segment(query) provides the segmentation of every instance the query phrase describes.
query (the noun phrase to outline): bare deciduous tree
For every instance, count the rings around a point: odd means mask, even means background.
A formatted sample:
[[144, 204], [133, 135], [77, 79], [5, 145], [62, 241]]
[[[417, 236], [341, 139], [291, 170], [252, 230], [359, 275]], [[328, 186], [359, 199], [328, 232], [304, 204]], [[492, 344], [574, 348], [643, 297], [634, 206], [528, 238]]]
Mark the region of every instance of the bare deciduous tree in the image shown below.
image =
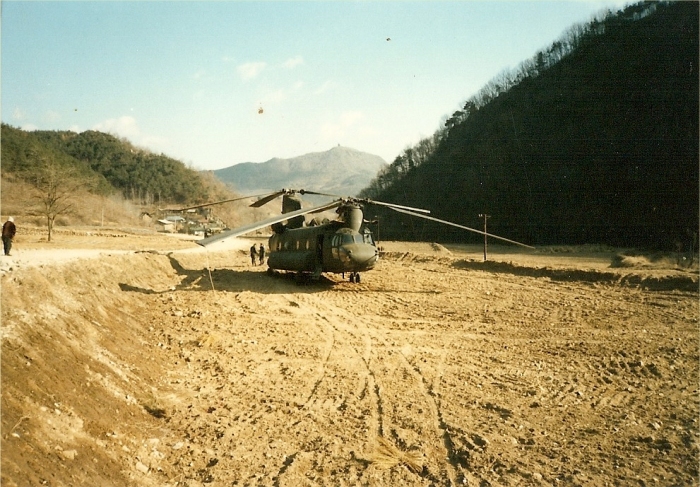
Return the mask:
[[28, 178], [34, 186], [35, 193], [33, 197], [37, 203], [39, 215], [46, 219], [47, 229], [47, 241], [51, 241], [54, 224], [58, 215], [70, 213], [75, 203], [75, 196], [86, 184], [85, 179], [78, 177], [76, 170], [72, 167], [61, 164], [51, 158], [41, 158], [33, 168]]

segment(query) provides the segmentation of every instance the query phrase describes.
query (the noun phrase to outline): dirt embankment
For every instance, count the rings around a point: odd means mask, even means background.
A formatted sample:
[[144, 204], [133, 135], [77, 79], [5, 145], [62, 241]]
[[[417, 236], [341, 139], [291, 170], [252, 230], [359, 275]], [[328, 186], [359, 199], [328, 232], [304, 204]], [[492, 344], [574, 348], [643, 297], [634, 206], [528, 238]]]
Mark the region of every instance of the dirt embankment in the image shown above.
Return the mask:
[[563, 264], [529, 265], [483, 262], [442, 249], [390, 247], [377, 269], [355, 285], [334, 276], [307, 287], [267, 275], [262, 267], [251, 267], [244, 252], [115, 253], [98, 258], [20, 266], [2, 275], [2, 485], [226, 486], [235, 485], [698, 485], [698, 294], [682, 284], [689, 275], [678, 274], [675, 287], [646, 285], [643, 279], [659, 277], [633, 269], [642, 281], [604, 277], [596, 280], [590, 266], [568, 263], [569, 274], [560, 274]]

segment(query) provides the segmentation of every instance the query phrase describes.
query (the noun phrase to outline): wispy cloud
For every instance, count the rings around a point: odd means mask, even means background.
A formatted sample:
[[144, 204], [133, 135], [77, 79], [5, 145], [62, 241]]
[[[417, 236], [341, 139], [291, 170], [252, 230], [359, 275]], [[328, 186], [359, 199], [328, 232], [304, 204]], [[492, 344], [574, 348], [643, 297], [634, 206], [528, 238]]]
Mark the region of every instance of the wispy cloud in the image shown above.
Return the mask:
[[281, 102], [289, 98], [293, 94], [303, 89], [304, 83], [301, 81], [296, 81], [291, 87], [287, 88], [281, 88], [270, 92], [263, 96], [260, 101], [264, 104], [272, 104]]
[[267, 67], [267, 63], [263, 62], [249, 62], [240, 65], [236, 68], [238, 73], [244, 81], [252, 79], [256, 77]]
[[48, 123], [50, 124], [54, 124], [60, 120], [61, 118], [60, 114], [56, 111], [52, 110], [47, 110], [42, 116], [42, 122]]
[[313, 92], [315, 93], [313, 94], [318, 95], [322, 94], [332, 89], [335, 85], [334, 81], [327, 80]]
[[19, 121], [23, 121], [27, 119], [28, 118], [26, 112], [17, 106], [13, 111], [12, 116], [13, 120]]
[[358, 124], [364, 117], [363, 111], [349, 111], [341, 114], [339, 118], [336, 121], [324, 123], [320, 128], [321, 135], [325, 138], [331, 139], [335, 139], [346, 136], [351, 131], [355, 130]]
[[120, 116], [122, 117], [108, 119], [98, 123], [92, 127], [95, 130], [110, 133], [129, 138], [141, 135], [140, 134], [140, 130], [137, 122], [135, 118], [131, 116]]
[[268, 93], [261, 98], [261, 103], [265, 105], [282, 102], [287, 96], [287, 92], [283, 89], [278, 89]]
[[144, 147], [156, 151], [164, 149], [169, 142], [166, 138], [142, 133], [137, 121], [134, 117], [128, 115], [102, 121], [93, 126], [93, 130], [110, 133], [117, 136], [126, 138], [135, 145]]
[[284, 67], [288, 69], [292, 69], [304, 63], [304, 60], [302, 56], [296, 56], [287, 60], [283, 63], [283, 67]]

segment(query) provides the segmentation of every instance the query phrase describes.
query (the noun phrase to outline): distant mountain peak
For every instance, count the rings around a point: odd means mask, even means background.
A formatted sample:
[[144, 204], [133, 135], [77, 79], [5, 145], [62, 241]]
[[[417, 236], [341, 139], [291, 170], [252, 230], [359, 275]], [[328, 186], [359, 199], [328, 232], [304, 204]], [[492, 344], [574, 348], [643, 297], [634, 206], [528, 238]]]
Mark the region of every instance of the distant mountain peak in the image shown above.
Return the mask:
[[354, 196], [368, 184], [387, 163], [379, 156], [367, 153], [348, 147], [338, 145], [322, 152], [314, 152], [286, 159], [276, 157], [261, 163], [242, 163], [214, 171], [215, 176], [241, 194], [256, 193], [278, 190], [282, 188], [302, 188], [342, 195]]

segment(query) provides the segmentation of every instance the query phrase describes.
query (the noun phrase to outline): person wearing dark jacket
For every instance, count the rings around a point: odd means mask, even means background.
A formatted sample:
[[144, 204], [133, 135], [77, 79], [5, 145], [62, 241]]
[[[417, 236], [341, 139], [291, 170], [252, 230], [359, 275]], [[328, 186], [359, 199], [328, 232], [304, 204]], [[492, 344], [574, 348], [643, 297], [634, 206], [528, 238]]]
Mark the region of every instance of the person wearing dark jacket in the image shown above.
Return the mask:
[[12, 241], [16, 233], [16, 227], [14, 223], [14, 219], [11, 215], [3, 225], [2, 230], [2, 238], [4, 254], [9, 257], [12, 245]]
[[259, 265], [263, 265], [265, 260], [265, 248], [263, 244], [261, 242], [260, 244], [258, 253], [259, 257]]

